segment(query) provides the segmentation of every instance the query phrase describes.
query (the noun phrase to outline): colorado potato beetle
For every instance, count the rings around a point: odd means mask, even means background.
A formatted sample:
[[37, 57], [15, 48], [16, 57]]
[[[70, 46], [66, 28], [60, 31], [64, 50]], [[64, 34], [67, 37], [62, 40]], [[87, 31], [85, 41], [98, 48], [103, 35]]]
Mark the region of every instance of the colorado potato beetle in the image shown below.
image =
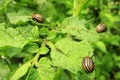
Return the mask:
[[89, 73], [93, 71], [94, 69], [94, 63], [91, 57], [86, 56], [86, 57], [83, 58], [82, 63], [82, 67], [85, 71]]
[[106, 25], [102, 23], [101, 23], [96, 26], [96, 30], [98, 33], [105, 32], [107, 29]]
[[32, 17], [32, 19], [38, 21], [36, 22], [42, 23], [44, 19], [42, 15], [40, 14], [33, 14]]

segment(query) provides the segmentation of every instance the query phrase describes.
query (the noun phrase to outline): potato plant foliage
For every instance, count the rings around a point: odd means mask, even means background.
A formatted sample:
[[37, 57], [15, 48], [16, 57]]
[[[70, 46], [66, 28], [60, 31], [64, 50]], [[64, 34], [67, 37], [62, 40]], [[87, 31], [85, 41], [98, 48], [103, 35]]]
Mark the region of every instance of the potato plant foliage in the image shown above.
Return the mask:
[[[120, 80], [119, 74], [120, 72], [115, 70], [120, 68], [120, 60], [118, 52], [120, 51], [120, 34], [119, 30], [120, 26], [120, 2], [117, 0], [113, 1], [107, 0], [1, 0], [0, 3], [0, 61], [0, 80], [94, 80], [95, 78], [98, 80], [108, 80], [112, 79], [115, 80]], [[82, 61], [85, 56], [89, 56], [93, 60], [94, 66], [94, 70], [89, 73], [85, 72], [82, 67]], [[100, 23], [105, 23], [107, 27], [107, 31], [102, 33], [96, 32], [96, 26]], [[39, 14], [43, 16], [44, 19], [41, 24], [40, 22], [32, 19], [34, 14]], [[38, 17], [37, 18], [39, 21]]]

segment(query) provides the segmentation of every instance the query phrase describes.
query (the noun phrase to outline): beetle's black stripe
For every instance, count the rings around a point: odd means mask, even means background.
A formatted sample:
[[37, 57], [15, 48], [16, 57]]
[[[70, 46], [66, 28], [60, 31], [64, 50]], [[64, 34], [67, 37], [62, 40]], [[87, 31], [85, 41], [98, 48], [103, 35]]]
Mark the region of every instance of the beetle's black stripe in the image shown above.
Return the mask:
[[89, 71], [87, 72], [91, 71], [90, 66], [91, 68], [90, 63], [91, 65], [90, 61], [92, 61], [88, 58], [87, 57], [85, 62], [86, 64], [86, 69]]

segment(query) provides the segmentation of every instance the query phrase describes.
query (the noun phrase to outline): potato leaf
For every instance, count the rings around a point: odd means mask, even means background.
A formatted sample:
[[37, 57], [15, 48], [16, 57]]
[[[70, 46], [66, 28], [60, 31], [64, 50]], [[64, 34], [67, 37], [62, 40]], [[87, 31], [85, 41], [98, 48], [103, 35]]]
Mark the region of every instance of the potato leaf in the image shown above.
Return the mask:
[[28, 62], [24, 64], [19, 68], [17, 69], [10, 79], [11, 80], [17, 80], [23, 76], [27, 73], [28, 69], [31, 65], [31, 64], [32, 63]]
[[54, 76], [55, 76], [55, 72], [54, 68], [51, 67], [51, 61], [47, 58], [44, 57], [40, 59], [39, 64], [40, 67], [38, 69], [39, 74], [41, 78], [41, 80], [53, 80]]
[[61, 32], [63, 33], [67, 33], [73, 36], [77, 39], [83, 40], [91, 42], [95, 42], [95, 41], [99, 40], [99, 36], [96, 32], [95, 30], [89, 30], [87, 29], [85, 24], [88, 22], [85, 20], [79, 20], [79, 18], [77, 17], [69, 17], [65, 19], [62, 24], [61, 28]]
[[81, 63], [82, 59], [85, 55], [86, 56], [94, 55], [89, 53], [90, 49], [90, 48], [86, 43], [85, 41], [77, 42], [72, 40], [68, 38], [64, 38], [60, 40], [56, 43], [54, 48], [52, 48], [51, 53], [52, 62], [54, 66], [61, 67], [65, 69], [67, 69], [72, 72], [75, 73], [76, 73], [81, 70]]
[[22, 27], [16, 28], [18, 29], [10, 28], [5, 29], [4, 25], [1, 25], [0, 28], [0, 50], [3, 50], [0, 52], [3, 52], [9, 56], [11, 57], [17, 54], [21, 51], [24, 46], [30, 42], [32, 42], [36, 40], [37, 40], [38, 36], [38, 32], [37, 34], [32, 31], [35, 30], [36, 30], [37, 33], [38, 29], [35, 28], [37, 27], [32, 26]]
[[34, 33], [31, 33], [31, 29], [34, 29], [29, 27], [31, 26], [27, 26], [26, 28], [20, 28], [20, 27], [16, 29], [12, 28], [5, 29], [2, 25], [0, 28], [0, 47], [7, 46], [7, 45], [15, 47], [20, 47], [20, 48], [24, 46], [24, 45], [30, 41], [34, 41], [35, 39], [33, 35], [32, 34]]
[[23, 23], [29, 21], [29, 18], [31, 18], [31, 16], [27, 15], [28, 16], [24, 15], [20, 15], [19, 13], [7, 13], [7, 16], [9, 20], [12, 24], [16, 24]]
[[28, 72], [27, 76], [25, 80], [41, 80], [41, 78], [37, 69], [31, 68], [30, 67], [29, 74]]

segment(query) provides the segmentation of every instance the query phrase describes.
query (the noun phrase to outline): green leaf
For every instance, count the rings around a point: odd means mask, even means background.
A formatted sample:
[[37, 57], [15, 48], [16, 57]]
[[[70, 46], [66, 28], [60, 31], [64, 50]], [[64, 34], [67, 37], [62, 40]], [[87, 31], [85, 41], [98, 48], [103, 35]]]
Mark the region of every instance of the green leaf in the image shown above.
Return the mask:
[[30, 67], [29, 74], [28, 72], [27, 76], [25, 80], [41, 80], [41, 78], [37, 69], [31, 68]]
[[99, 80], [106, 80], [106, 79], [104, 75], [100, 75], [99, 78]]
[[[47, 17], [51, 17], [52, 16], [53, 18], [58, 14], [56, 12], [56, 8], [55, 10], [54, 6], [51, 1], [43, 0], [36, 0], [38, 5], [40, 6], [38, 8], [41, 13], [42, 14], [43, 14]], [[54, 17], [53, 17], [53, 16], [54, 16]]]
[[21, 48], [26, 44], [31, 41], [35, 41], [33, 40], [35, 39], [33, 35], [32, 37], [30, 33], [31, 32], [30, 28], [28, 31], [27, 28], [28, 28], [27, 26], [25, 30], [24, 30], [19, 27], [18, 29], [10, 28], [6, 29], [2, 26], [1, 28], [0, 26], [0, 39], [1, 37], [0, 42], [0, 47], [6, 46], [10, 45], [8, 46], [16, 47], [20, 47]]
[[54, 76], [55, 76], [55, 72], [54, 68], [51, 67], [51, 63], [49, 59], [44, 57], [45, 58], [41, 58], [39, 62], [39, 66], [40, 66], [38, 69], [39, 74], [41, 78], [41, 80], [49, 80], [47, 79], [52, 80], [53, 80]]
[[62, 80], [59, 78], [61, 78], [63, 71], [63, 69], [57, 68], [56, 73], [54, 79], [55, 80]]
[[33, 26], [21, 27], [16, 28], [18, 29], [10, 28], [5, 29], [4, 26], [0, 26], [0, 49], [2, 53], [6, 54], [10, 57], [15, 56], [13, 55], [19, 54], [23, 47], [30, 42], [36, 41], [38, 37], [36, 37], [36, 34], [35, 36], [33, 32], [32, 34], [32, 30], [35, 28]]
[[12, 57], [16, 55], [17, 54], [19, 54], [20, 57], [20, 53], [22, 49], [20, 48], [13, 47], [9, 46], [3, 46], [5, 47], [1, 47], [0, 50], [0, 55], [4, 55], [10, 57]]
[[31, 65], [31, 62], [26, 62], [26, 63], [21, 66], [21, 67], [17, 69], [10, 79], [11, 80], [16, 80], [20, 78], [26, 74], [28, 70], [28, 69]]
[[8, 66], [5, 62], [5, 60], [1, 59], [0, 60], [0, 80], [3, 80], [1, 79], [6, 80], [6, 76], [9, 74], [10, 70]]
[[62, 39], [57, 41], [57, 42], [54, 47], [50, 47], [53, 49], [51, 49], [51, 53], [52, 63], [53, 63], [52, 65], [59, 67], [61, 67], [65, 69], [67, 69], [72, 72], [75, 73], [76, 73], [81, 70], [81, 66], [82, 58], [86, 56], [92, 56], [93, 54], [94, 53], [90, 54], [91, 49], [85, 41], [77, 42], [72, 40], [68, 38], [64, 38]]
[[79, 32], [83, 30], [87, 30], [85, 26], [86, 21], [84, 20], [79, 20], [78, 17], [69, 17], [65, 19], [64, 20], [62, 23], [61, 31], [64, 33], [68, 33], [75, 36], [81, 34]]
[[102, 51], [106, 53], [107, 51], [105, 43], [101, 41], [97, 41], [95, 44], [97, 48], [98, 48]]
[[67, 18], [63, 21], [61, 29], [62, 34], [63, 33], [67, 33], [73, 36], [77, 39], [80, 39], [81, 41], [81, 39], [86, 41], [93, 42], [97, 41], [99, 38], [99, 36], [95, 30], [89, 30], [87, 29], [85, 24], [88, 23], [84, 20], [79, 20], [78, 17], [70, 17], [68, 18]]
[[38, 53], [43, 54], [47, 54], [49, 50], [45, 45], [43, 46], [41, 46]]
[[112, 22], [113, 23], [119, 21], [119, 20], [118, 16], [114, 16], [110, 13], [105, 13], [107, 14], [101, 15], [101, 16], [108, 19], [110, 22], [108, 23]]
[[113, 55], [112, 55], [115, 62], [115, 65], [120, 68], [120, 58], [117, 54], [113, 53]]
[[27, 76], [26, 80], [49, 80], [47, 79], [52, 80], [53, 80], [53, 79], [55, 75], [54, 68], [51, 67], [51, 63], [49, 59], [45, 57], [44, 57], [40, 59], [39, 62], [39, 67], [37, 69], [31, 68]]
[[76, 80], [82, 80], [80, 79], [87, 80], [94, 80], [95, 76], [95, 72], [94, 70], [91, 74], [90, 72], [89, 74], [83, 71], [81, 73], [80, 71], [77, 75], [76, 73], [74, 77], [75, 79]]
[[119, 77], [120, 72], [118, 72], [114, 74], [115, 79], [118, 80], [120, 79], [120, 75]]
[[89, 30], [87, 31], [81, 31], [80, 34], [82, 34], [77, 36], [77, 37], [83, 39], [81, 40], [85, 40], [91, 42], [95, 42], [99, 40], [99, 35], [94, 31], [96, 30], [92, 31], [94, 30]]
[[120, 36], [118, 35], [109, 35], [106, 39], [109, 43], [116, 46], [120, 46]]
[[47, 35], [49, 32], [48, 28], [40, 28], [39, 33], [41, 35]]
[[31, 26], [33, 27], [31, 31], [32, 36], [36, 37], [37, 39], [39, 37], [39, 33], [38, 28], [37, 26]]
[[27, 44], [24, 48], [24, 50], [30, 53], [35, 53], [39, 50], [39, 46], [35, 43], [29, 43], [31, 44]]
[[18, 13], [7, 13], [7, 16], [9, 20], [12, 24], [18, 24], [20, 21], [21, 23], [26, 22], [30, 20], [28, 19], [32, 17], [27, 15], [22, 15]]
[[56, 73], [54, 79], [55, 80], [69, 80], [70, 77], [67, 73], [67, 71], [66, 73], [63, 69], [57, 68]]
[[57, 35], [58, 34], [54, 31], [49, 31], [47, 39], [50, 40], [50, 39], [54, 39]]

